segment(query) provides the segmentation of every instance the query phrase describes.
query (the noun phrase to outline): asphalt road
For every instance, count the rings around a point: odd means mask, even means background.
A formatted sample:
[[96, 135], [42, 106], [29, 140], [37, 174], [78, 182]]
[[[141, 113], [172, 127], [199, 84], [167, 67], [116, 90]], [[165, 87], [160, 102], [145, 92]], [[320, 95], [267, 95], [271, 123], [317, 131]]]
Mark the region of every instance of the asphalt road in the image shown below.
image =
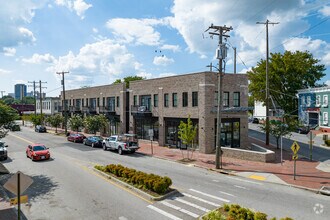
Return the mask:
[[[292, 133], [292, 136], [289, 138], [283, 138], [283, 144], [282, 142], [283, 149], [290, 151], [291, 151], [290, 147], [291, 147], [294, 141], [295, 141], [299, 144], [300, 148], [298, 155], [309, 159], [310, 157], [310, 148], [308, 142], [309, 141], [305, 134]], [[321, 142], [324, 142], [319, 139], [322, 137], [317, 137], [313, 146], [312, 153], [312, 159], [316, 161], [320, 161], [323, 162], [330, 159], [330, 148], [322, 147], [320, 147]], [[265, 140], [265, 134], [256, 127], [258, 125], [249, 124], [249, 128], [252, 126], [252, 130], [250, 128], [248, 134], [251, 137], [262, 140]], [[274, 137], [270, 136], [270, 143], [276, 146], [276, 140]]]
[[[157, 219], [194, 219], [224, 203], [237, 203], [250, 208], [267, 213], [271, 216], [282, 217], [288, 216], [297, 219], [327, 219], [330, 214], [330, 201], [329, 197], [298, 189], [285, 186], [220, 174], [211, 171], [182, 164], [150, 157], [139, 154], [128, 154], [121, 156], [114, 152], [96, 149], [76, 143], [70, 143], [63, 137], [45, 133], [35, 133], [32, 129], [24, 127], [21, 132], [11, 133], [4, 139], [9, 146], [9, 158], [4, 165], [13, 173], [20, 171], [32, 177], [34, 182], [25, 193], [29, 196], [30, 205], [21, 207], [25, 215], [29, 219], [117, 219], [121, 220], [132, 219], [152, 220]], [[93, 172], [92, 167], [96, 164], [106, 165], [110, 163], [120, 164], [146, 172], [169, 176], [173, 181], [173, 187], [177, 188], [180, 193], [163, 201], [153, 202], [145, 200], [127, 189], [119, 186]], [[29, 142], [38, 142], [43, 143], [50, 148], [52, 159], [48, 161], [38, 162], [33, 162], [25, 156], [25, 149]], [[2, 179], [1, 184], [6, 180]]]

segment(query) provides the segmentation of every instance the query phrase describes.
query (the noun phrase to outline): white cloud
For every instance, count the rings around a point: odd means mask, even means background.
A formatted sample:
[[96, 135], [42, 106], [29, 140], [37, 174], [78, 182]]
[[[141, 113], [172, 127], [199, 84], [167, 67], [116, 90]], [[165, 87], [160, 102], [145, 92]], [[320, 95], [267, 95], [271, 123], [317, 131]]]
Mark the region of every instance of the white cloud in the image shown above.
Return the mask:
[[328, 66], [330, 66], [330, 51], [327, 52], [329, 53], [325, 53], [327, 54], [323, 56], [321, 60], [323, 63], [324, 64]]
[[159, 74], [160, 79], [162, 77], [176, 76], [178, 74], [174, 73], [169, 73], [171, 72], [167, 73], [163, 73]]
[[98, 33], [98, 29], [96, 28], [94, 28], [92, 29], [93, 33]]
[[161, 19], [133, 19], [117, 18], [109, 20], [106, 24], [106, 27], [110, 29], [115, 36], [119, 42], [128, 43], [134, 43], [138, 45], [145, 45], [154, 46], [160, 44], [160, 33], [154, 30], [154, 26], [159, 25], [167, 25], [169, 22], [167, 18]]
[[84, 19], [84, 17], [85, 11], [92, 7], [92, 4], [88, 4], [83, 0], [55, 0], [55, 4], [66, 7], [71, 11], [73, 11], [74, 10], [78, 16], [82, 19]]
[[3, 69], [0, 69], [0, 77], [2, 75], [9, 74], [11, 71]]
[[38, 64], [45, 63], [53, 63], [55, 62], [55, 58], [51, 55], [49, 53], [42, 55], [34, 53], [32, 57], [27, 59], [25, 58], [22, 59], [23, 62], [28, 63]]
[[175, 61], [171, 58], [168, 58], [164, 55], [160, 56], [155, 56], [153, 62], [153, 64], [158, 65], [166, 66], [174, 62]]
[[325, 16], [330, 16], [330, 6], [325, 6], [320, 10], [318, 11], [323, 14]]
[[126, 48], [126, 47], [115, 42], [112, 40], [108, 39], [90, 44], [87, 44], [81, 48], [78, 54], [76, 55], [71, 51], [66, 55], [60, 57], [53, 63], [55, 64], [46, 70], [54, 73], [60, 71], [70, 71], [69, 78], [75, 76], [83, 76], [78, 79], [85, 80], [87, 84], [88, 81], [98, 76], [107, 76], [111, 79], [122, 77], [122, 78], [128, 75], [136, 74], [144, 70], [141, 69], [142, 65], [136, 61], [134, 55], [129, 53]]
[[328, 80], [324, 83], [328, 86], [330, 86], [330, 80]]
[[16, 53], [16, 49], [15, 48], [5, 47], [4, 46], [3, 51], [5, 56], [14, 56]]
[[178, 45], [173, 45], [165, 44], [161, 46], [160, 49], [165, 50], [173, 50], [171, 51], [176, 52], [180, 51], [180, 46]]

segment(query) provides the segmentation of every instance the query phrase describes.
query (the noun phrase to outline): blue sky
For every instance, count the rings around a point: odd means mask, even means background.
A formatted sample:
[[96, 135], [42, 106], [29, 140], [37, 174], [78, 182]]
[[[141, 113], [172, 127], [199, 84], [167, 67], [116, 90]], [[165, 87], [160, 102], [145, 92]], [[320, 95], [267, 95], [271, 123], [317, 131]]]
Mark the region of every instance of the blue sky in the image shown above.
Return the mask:
[[265, 26], [255, 24], [267, 20], [280, 23], [269, 27], [270, 52], [282, 52], [286, 50], [308, 50], [327, 67], [326, 75], [320, 82], [330, 83], [330, 1], [322, 0], [218, 0], [83, 0], [14, 0], [3, 2], [0, 11], [0, 90], [6, 94], [14, 91], [14, 84], [41, 80], [45, 82], [47, 96], [59, 96], [61, 89], [60, 76], [55, 73], [61, 71], [70, 71], [66, 76], [66, 88], [71, 89], [89, 86], [109, 84], [118, 79], [133, 75], [154, 78], [209, 70], [206, 66], [212, 62], [216, 66], [215, 52], [217, 45], [217, 38], [212, 39], [205, 31], [211, 24], [232, 26], [233, 30], [229, 32], [228, 48], [228, 56], [226, 60], [226, 72], [233, 72], [233, 47], [237, 47], [237, 71], [243, 73], [255, 65], [260, 59], [265, 58]]

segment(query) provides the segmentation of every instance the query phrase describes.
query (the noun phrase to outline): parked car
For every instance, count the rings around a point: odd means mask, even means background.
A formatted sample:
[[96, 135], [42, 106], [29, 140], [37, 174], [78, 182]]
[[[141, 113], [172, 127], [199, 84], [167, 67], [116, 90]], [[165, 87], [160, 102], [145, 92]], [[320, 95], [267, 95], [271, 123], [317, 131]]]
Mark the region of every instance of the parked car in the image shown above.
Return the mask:
[[2, 141], [0, 141], [0, 159], [2, 160], [6, 160], [8, 157], [8, 150], [7, 152], [8, 145], [4, 144], [6, 143]]
[[26, 151], [26, 155], [27, 157], [32, 159], [32, 161], [39, 160], [46, 160], [50, 158], [50, 155], [49, 148], [42, 144], [36, 143], [35, 144], [31, 144], [27, 146]]
[[102, 147], [103, 139], [101, 136], [92, 136], [85, 138], [83, 141], [84, 144], [93, 147], [91, 148], [98, 147]]
[[298, 126], [296, 130], [297, 133], [302, 134], [308, 134], [310, 130], [310, 127], [306, 126]]
[[6, 124], [4, 127], [4, 128], [12, 131], [20, 131], [21, 129], [20, 130], [20, 125], [17, 124], [13, 122], [9, 124]]
[[82, 134], [76, 133], [71, 133], [67, 138], [68, 141], [71, 141], [75, 143], [78, 142], [83, 143], [83, 141], [86, 137]]
[[257, 124], [259, 124], [259, 119], [257, 118], [253, 118], [252, 123]]
[[134, 153], [138, 148], [139, 150], [138, 142], [135, 134], [125, 134], [123, 135], [114, 135], [109, 137], [104, 140], [103, 141], [103, 150], [109, 150], [107, 149], [113, 150], [117, 150], [120, 155], [121, 155], [125, 152], [129, 152]]
[[46, 127], [42, 125], [37, 125], [36, 124], [35, 131], [40, 133], [45, 132], [47, 132]]

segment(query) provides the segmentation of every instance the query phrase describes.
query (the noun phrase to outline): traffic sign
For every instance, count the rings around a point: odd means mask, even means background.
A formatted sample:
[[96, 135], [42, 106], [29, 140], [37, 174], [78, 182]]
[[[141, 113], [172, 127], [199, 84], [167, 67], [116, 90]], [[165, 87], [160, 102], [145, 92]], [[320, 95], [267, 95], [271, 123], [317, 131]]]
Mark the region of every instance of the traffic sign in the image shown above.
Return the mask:
[[294, 141], [291, 147], [292, 150], [294, 154], [298, 154], [296, 153], [298, 152], [300, 148], [299, 144], [295, 141]]
[[297, 156], [296, 154], [292, 156], [293, 161], [294, 160], [297, 160], [298, 158], [298, 154]]
[[13, 175], [4, 185], [4, 189], [5, 188], [9, 191], [16, 195], [17, 195], [18, 183], [17, 179], [18, 175], [19, 172], [20, 174], [20, 193], [22, 193], [33, 183], [33, 179], [19, 171]]
[[[27, 203], [28, 201], [28, 196], [26, 195], [22, 196], [20, 198], [20, 203]], [[18, 204], [18, 199], [16, 196], [15, 198], [11, 198], [10, 201], [10, 205], [14, 205]]]

